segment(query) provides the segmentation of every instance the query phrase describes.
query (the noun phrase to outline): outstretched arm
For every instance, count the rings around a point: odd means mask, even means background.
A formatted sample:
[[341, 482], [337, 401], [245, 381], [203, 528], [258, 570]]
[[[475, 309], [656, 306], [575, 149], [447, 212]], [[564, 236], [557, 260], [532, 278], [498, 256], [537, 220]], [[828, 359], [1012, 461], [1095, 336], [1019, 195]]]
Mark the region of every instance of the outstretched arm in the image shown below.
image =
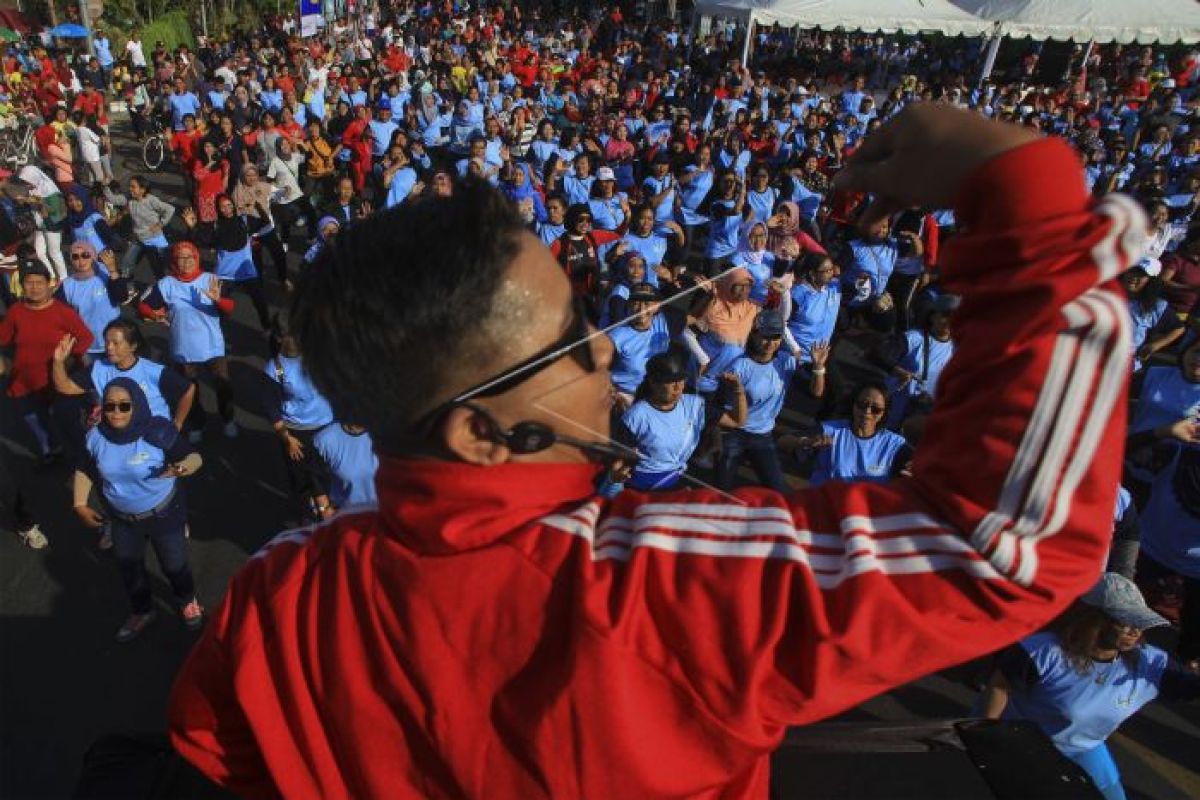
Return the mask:
[[593, 622], [618, 633], [728, 727], [774, 743], [787, 725], [817, 721], [918, 677], [1001, 648], [1049, 621], [1094, 582], [1103, 565], [1121, 466], [1125, 420], [1123, 399], [1130, 355], [1127, 314], [1113, 279], [1138, 255], [1145, 219], [1131, 202], [1119, 196], [1093, 208], [1074, 153], [1063, 143], [942, 106], [923, 104], [908, 109], [867, 140], [846, 170], [843, 188], [877, 197], [872, 216], [910, 205], [954, 206], [966, 232], [943, 248], [945, 288], [963, 297], [954, 321], [960, 347], [944, 373], [929, 430], [914, 459], [912, 476], [884, 484], [835, 482], [786, 496], [763, 490], [741, 491], [737, 498], [696, 491], [647, 499], [629, 491], [617, 498], [595, 533], [596, 560], [613, 565], [610, 592], [619, 596]]

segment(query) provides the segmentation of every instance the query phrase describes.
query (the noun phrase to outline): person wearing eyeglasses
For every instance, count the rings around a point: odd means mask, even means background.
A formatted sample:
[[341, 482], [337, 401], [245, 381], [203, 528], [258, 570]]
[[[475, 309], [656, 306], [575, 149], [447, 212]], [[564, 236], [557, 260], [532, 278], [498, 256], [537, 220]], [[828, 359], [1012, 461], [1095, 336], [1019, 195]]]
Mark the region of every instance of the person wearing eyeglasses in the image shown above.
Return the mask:
[[[612, 441], [611, 344], [588, 324], [563, 270], [499, 191], [466, 181], [452, 195], [385, 210], [337, 236], [300, 280], [291, 320], [310, 376], [339, 418], [365, 426], [380, 457], [377, 508], [278, 536], [233, 578], [221, 607], [178, 675], [169, 708], [173, 746], [200, 771], [238, 794], [295, 796], [449, 795], [527, 797], [765, 796], [771, 755], [791, 726], [816, 722], [924, 675], [987, 654], [1040, 628], [1094, 583], [1110, 539], [1124, 432], [1123, 395], [1129, 354], [1118, 275], [1137, 251], [1146, 224], [1134, 203], [1093, 205], [1070, 145], [942, 104], [915, 103], [863, 140], [838, 176], [838, 188], [880, 199], [869, 215], [889, 215], [900, 204], [954, 209], [963, 230], [944, 254], [942, 283], [964, 299], [955, 323], [962, 345], [943, 375], [938, 403], [909, 478], [888, 482], [836, 481], [783, 494], [762, 488], [597, 495], [600, 479], [630, 454]], [[879, 390], [865, 398], [881, 418], [885, 399]]]
[[97, 264], [96, 251], [88, 240], [80, 240], [71, 245], [69, 257], [71, 268], [67, 279], [60, 284], [58, 292], [67, 303], [78, 312], [94, 338], [84, 358], [85, 366], [104, 353], [103, 332], [109, 323], [120, 316], [120, 304], [130, 299], [127, 283], [119, 278], [116, 259], [111, 250], [105, 251], [108, 264]]
[[567, 210], [564, 233], [550, 247], [551, 252], [568, 276], [577, 295], [583, 298], [593, 298], [606, 289], [608, 269], [606, 259], [618, 257], [615, 248], [603, 248], [621, 238], [614, 232], [593, 230], [591, 211], [585, 203], [574, 203]]
[[[110, 523], [115, 557], [132, 611], [115, 636], [121, 644], [135, 639], [154, 618], [150, 582], [144, 565], [147, 538], [171, 587], [181, 619], [189, 629], [196, 630], [203, 624], [204, 612], [197, 599], [187, 551], [187, 513], [184, 495], [176, 480], [195, 474], [203, 461], [169, 420], [153, 415], [145, 395], [134, 379], [123, 377], [114, 379], [104, 390], [100, 423], [88, 432], [86, 445], [90, 458], [88, 464], [75, 472], [73, 493], [76, 516], [90, 529]], [[97, 511], [88, 504], [93, 486], [98, 486], [104, 511]]]
[[815, 436], [799, 437], [788, 435], [780, 440], [779, 447], [800, 456], [803, 451], [815, 451], [816, 459], [808, 485], [820, 486], [832, 480], [883, 483], [901, 474], [911, 461], [912, 449], [903, 437], [884, 428], [889, 406], [888, 391], [882, 383], [868, 382], [860, 385], [852, 395], [849, 419], [823, 421], [819, 424], [821, 432]]
[[1026, 638], [1002, 652], [982, 700], [985, 718], [1034, 721], [1061, 752], [1085, 770], [1106, 800], [1122, 800], [1126, 797], [1119, 770], [1105, 742], [1122, 724], [1152, 700], [1185, 701], [1200, 698], [1200, 673], [1184, 669], [1161, 649], [1143, 642], [1143, 631], [1170, 623], [1148, 607], [1133, 580], [1109, 571], [1047, 630]]

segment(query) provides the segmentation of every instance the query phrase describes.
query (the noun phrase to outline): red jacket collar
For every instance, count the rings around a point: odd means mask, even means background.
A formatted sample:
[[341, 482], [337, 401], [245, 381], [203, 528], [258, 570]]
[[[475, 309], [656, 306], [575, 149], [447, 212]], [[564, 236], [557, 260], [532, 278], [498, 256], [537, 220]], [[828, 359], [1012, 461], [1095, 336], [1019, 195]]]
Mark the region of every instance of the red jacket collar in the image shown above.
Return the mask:
[[444, 461], [385, 457], [381, 457], [377, 480], [380, 514], [387, 527], [416, 551], [434, 554], [484, 547], [532, 521], [593, 496], [600, 467], [592, 464], [508, 464], [486, 467]]

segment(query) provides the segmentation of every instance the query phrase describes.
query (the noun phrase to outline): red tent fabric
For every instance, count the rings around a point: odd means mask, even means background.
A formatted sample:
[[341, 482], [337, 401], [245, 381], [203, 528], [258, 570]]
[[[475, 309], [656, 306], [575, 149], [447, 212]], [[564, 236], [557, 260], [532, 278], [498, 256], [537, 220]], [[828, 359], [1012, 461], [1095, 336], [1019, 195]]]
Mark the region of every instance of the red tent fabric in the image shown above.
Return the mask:
[[22, 35], [30, 33], [34, 30], [34, 26], [21, 11], [5, 9], [0, 11], [0, 27], [6, 27]]

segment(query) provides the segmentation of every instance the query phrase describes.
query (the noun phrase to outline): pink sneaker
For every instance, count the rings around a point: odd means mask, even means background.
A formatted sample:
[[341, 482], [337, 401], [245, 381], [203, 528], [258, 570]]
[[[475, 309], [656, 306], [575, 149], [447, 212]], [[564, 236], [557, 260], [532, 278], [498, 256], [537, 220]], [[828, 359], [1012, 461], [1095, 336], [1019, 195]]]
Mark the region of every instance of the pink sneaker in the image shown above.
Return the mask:
[[185, 605], [180, 611], [181, 617], [186, 627], [190, 629], [195, 630], [201, 627], [204, 621], [204, 610], [195, 598]]

